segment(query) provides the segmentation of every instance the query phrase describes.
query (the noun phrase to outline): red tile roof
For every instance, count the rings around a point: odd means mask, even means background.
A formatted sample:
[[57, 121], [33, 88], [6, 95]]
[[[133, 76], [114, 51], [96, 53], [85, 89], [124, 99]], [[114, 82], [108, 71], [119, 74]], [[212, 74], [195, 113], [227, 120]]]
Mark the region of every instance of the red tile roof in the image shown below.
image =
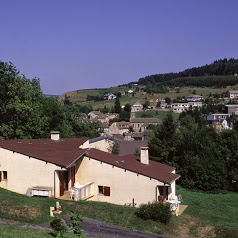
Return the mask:
[[171, 172], [175, 170], [175, 168], [164, 164], [153, 161], [150, 160], [148, 165], [142, 164], [139, 157], [134, 155], [118, 156], [92, 148], [88, 150], [87, 156], [89, 157], [120, 168], [146, 176], [168, 184], [170, 184], [174, 181], [180, 177], [180, 175], [172, 173]]
[[51, 163], [64, 167], [68, 166], [81, 156], [86, 151], [78, 147], [88, 140], [88, 138], [66, 138], [64, 139], [60, 139], [59, 141], [55, 141], [50, 139], [25, 139], [17, 140], [19, 139], [11, 140], [0, 140], [0, 147], [11, 151], [16, 152], [45, 161]]

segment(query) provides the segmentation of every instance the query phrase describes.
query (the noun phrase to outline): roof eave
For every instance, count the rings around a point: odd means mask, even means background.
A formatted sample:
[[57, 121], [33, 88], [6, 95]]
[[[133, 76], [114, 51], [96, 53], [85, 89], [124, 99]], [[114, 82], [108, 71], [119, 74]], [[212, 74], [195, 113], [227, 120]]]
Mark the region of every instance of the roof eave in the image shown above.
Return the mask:
[[85, 150], [84, 152], [73, 161], [68, 165], [67, 164], [66, 169], [70, 168], [75, 162], [83, 156], [88, 153], [88, 150]]

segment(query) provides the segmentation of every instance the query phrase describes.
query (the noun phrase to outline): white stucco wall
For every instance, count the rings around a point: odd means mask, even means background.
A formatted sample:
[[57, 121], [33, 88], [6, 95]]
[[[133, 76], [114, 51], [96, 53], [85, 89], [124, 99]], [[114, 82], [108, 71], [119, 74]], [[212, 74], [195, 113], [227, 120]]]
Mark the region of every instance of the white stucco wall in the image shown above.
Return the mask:
[[88, 148], [93, 148], [98, 149], [105, 152], [109, 152], [110, 154], [113, 145], [114, 143], [114, 141], [108, 139], [104, 139], [102, 140], [96, 141], [89, 144], [88, 145], [87, 149]]
[[52, 187], [52, 196], [54, 196], [54, 186], [55, 188], [55, 195], [59, 197], [59, 179], [58, 174], [55, 170], [62, 170], [59, 166], [49, 163], [27, 156], [14, 152], [1, 148], [0, 149], [0, 171], [7, 171], [7, 180], [2, 180], [0, 183], [0, 187], [22, 194], [26, 194], [27, 190], [32, 187], [37, 186], [43, 186]]
[[[156, 186], [164, 184], [154, 179], [128, 171], [93, 159], [89, 159], [87, 156], [76, 162], [76, 181], [82, 184], [86, 184], [91, 182], [95, 182], [94, 190], [95, 188], [94, 195], [90, 200], [107, 202], [124, 205], [128, 203], [132, 203], [133, 197], [136, 204], [147, 203], [147, 202], [156, 200], [156, 195], [158, 196], [159, 192], [156, 193]], [[101, 194], [98, 194], [98, 186], [106, 186], [110, 187], [110, 196], [105, 196]], [[173, 193], [175, 193], [175, 186], [172, 186], [173, 190]], [[171, 194], [171, 189], [169, 189], [169, 190]]]

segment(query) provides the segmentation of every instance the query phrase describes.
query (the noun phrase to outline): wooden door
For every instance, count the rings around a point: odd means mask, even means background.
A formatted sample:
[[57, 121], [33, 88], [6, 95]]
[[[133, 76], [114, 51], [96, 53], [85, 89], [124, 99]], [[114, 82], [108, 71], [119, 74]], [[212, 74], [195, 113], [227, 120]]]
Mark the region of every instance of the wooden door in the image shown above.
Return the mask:
[[63, 196], [64, 195], [64, 191], [67, 190], [68, 190], [68, 172], [66, 171], [59, 171], [59, 175], [60, 187], [60, 196]]

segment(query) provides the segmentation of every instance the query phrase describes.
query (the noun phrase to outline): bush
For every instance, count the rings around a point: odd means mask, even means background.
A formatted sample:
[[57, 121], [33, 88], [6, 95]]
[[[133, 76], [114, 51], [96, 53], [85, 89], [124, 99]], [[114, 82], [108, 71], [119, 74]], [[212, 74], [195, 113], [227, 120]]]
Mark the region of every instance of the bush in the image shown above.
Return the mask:
[[81, 226], [81, 221], [82, 221], [79, 214], [74, 214], [76, 213], [71, 212], [71, 218], [70, 216], [71, 221], [71, 225], [72, 226], [68, 227], [65, 221], [61, 218], [56, 217], [50, 224], [53, 230], [53, 236], [57, 237], [58, 238], [85, 238], [87, 237], [83, 230]]
[[140, 206], [135, 213], [136, 215], [137, 216], [145, 220], [149, 220], [148, 219], [155, 221], [159, 221], [166, 224], [170, 221], [171, 217], [170, 206], [169, 204], [165, 204], [161, 202], [154, 202], [150, 203], [150, 201], [148, 204], [144, 204], [140, 205]]
[[53, 234], [56, 237], [61, 237], [59, 238], [63, 237], [61, 238], [67, 237], [68, 232], [69, 234], [69, 229], [66, 223], [63, 219], [56, 217], [50, 224], [50, 225], [54, 231]]

